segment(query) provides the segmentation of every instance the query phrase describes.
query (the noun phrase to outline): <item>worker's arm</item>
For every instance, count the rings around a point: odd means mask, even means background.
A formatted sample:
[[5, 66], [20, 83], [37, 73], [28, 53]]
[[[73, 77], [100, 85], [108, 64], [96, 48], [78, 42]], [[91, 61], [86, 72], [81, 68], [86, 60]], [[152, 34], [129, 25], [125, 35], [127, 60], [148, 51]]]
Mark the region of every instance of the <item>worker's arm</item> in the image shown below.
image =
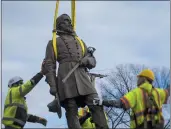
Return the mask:
[[156, 88], [160, 95], [160, 97], [162, 104], [167, 104], [168, 97], [170, 96], [170, 86], [168, 86], [167, 89], [164, 89]]
[[52, 39], [47, 45], [46, 49], [45, 60], [46, 64], [45, 62], [45, 67], [47, 70], [48, 71], [46, 75], [45, 74], [46, 78], [46, 82], [49, 84], [50, 88], [50, 93], [55, 96], [56, 92], [56, 61], [54, 52], [53, 48]]
[[123, 103], [120, 99], [116, 100], [106, 100], [94, 99], [93, 103], [95, 104], [93, 105], [103, 105], [109, 107], [123, 108], [125, 108], [124, 104]]
[[20, 96], [22, 96], [23, 97], [31, 91], [39, 81], [43, 78], [43, 74], [40, 72], [38, 73], [28, 81], [22, 85], [17, 88], [20, 94]]
[[126, 95], [121, 98], [117, 100], [102, 100], [94, 99], [93, 102], [94, 105], [102, 105], [106, 106], [110, 107], [109, 106], [118, 108], [122, 108], [126, 110], [130, 108], [133, 108], [135, 106], [136, 102], [136, 93], [135, 95], [134, 90], [131, 91], [126, 94]]
[[43, 77], [44, 74], [46, 74], [47, 70], [42, 68], [44, 68], [44, 61], [42, 62], [41, 71], [34, 76], [28, 81], [20, 86], [19, 86], [14, 89], [15, 91], [15, 96], [18, 96], [23, 97], [31, 91], [35, 86]]
[[85, 115], [80, 117], [79, 120], [81, 126], [91, 115], [91, 113], [89, 112]]
[[44, 118], [36, 116], [37, 115], [28, 114], [27, 118], [27, 122], [38, 123], [42, 124], [42, 125], [46, 126], [47, 122], [48, 121]]
[[112, 107], [121, 108], [125, 108], [124, 105], [120, 99], [116, 100], [104, 100], [102, 104], [103, 105], [109, 107], [114, 106]]

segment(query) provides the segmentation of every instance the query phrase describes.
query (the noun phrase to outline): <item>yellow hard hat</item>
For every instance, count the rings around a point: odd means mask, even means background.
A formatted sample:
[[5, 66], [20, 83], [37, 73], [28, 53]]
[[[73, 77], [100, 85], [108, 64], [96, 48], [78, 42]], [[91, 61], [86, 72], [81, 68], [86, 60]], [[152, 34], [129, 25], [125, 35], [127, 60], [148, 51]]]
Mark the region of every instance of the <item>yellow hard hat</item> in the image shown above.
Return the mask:
[[148, 69], [146, 69], [142, 71], [138, 76], [138, 77], [143, 76], [141, 77], [146, 77], [152, 80], [153, 82], [155, 78], [155, 76], [152, 70]]

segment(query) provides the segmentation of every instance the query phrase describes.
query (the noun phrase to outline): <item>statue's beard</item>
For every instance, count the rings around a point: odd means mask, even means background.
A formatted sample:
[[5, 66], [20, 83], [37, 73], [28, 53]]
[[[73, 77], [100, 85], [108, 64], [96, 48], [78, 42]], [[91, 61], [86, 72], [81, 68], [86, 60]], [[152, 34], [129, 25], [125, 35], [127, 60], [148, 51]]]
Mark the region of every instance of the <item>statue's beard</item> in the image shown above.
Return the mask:
[[68, 34], [72, 34], [70, 35], [74, 34], [74, 32], [73, 28], [71, 24], [66, 24], [62, 23], [62, 25], [61, 23], [57, 29], [57, 32], [62, 33], [63, 32]]

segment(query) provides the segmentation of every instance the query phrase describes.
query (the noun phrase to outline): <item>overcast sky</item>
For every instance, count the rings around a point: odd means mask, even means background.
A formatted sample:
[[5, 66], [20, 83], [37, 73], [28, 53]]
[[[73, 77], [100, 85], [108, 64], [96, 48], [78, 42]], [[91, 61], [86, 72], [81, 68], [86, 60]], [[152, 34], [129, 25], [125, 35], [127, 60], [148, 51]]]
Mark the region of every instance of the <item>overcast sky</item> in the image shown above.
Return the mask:
[[[170, 2], [152, 1], [134, 1], [130, 2], [120, 1], [81, 1], [77, 3], [77, 15], [76, 13], [77, 21], [76, 28], [78, 36], [83, 39], [87, 46], [92, 46], [97, 49], [95, 53], [97, 60], [97, 66], [93, 71], [99, 73], [102, 69], [104, 74], [117, 65], [130, 63], [135, 64], [143, 64], [154, 67], [165, 67], [170, 68]], [[2, 95], [3, 105], [6, 94], [8, 88], [7, 87], [8, 80], [12, 77], [17, 75], [23, 77], [26, 82], [28, 80], [33, 76], [40, 71], [41, 62], [45, 54], [45, 49], [48, 42], [52, 37], [53, 18], [55, 7], [55, 1], [49, 1], [51, 2], [44, 1], [38, 2], [20, 1], [10, 2], [12, 1], [4, 2], [3, 0], [2, 5], [2, 80]], [[49, 113], [46, 105], [54, 98], [49, 93], [49, 86], [44, 82], [45, 78], [43, 78], [33, 91], [27, 96], [27, 100], [29, 109], [29, 112], [47, 118], [49, 123], [46, 127], [66, 127], [65, 115], [63, 111], [63, 118], [59, 120], [57, 115], [53, 113]], [[70, 14], [70, 2], [60, 2], [59, 10], [59, 14], [66, 13]], [[37, 124], [33, 124], [27, 123], [26, 127], [38, 127], [40, 128], [44, 126]], [[65, 126], [61, 125], [65, 123]]]

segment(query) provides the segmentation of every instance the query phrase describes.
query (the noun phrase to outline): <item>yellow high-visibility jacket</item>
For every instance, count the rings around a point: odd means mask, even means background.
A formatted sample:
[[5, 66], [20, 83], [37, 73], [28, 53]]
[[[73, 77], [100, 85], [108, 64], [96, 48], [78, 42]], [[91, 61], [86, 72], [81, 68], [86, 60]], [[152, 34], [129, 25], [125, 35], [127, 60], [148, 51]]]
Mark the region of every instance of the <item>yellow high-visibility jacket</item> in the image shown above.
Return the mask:
[[[154, 107], [152, 108], [154, 109], [158, 107], [159, 108], [159, 112], [155, 115], [154, 119], [159, 121], [159, 123], [163, 123], [164, 121], [164, 119], [162, 113], [162, 105], [167, 102], [168, 95], [168, 91], [163, 89], [157, 88], [152, 88], [152, 85], [147, 82], [145, 82], [145, 83], [136, 88], [129, 92], [124, 96], [121, 99], [121, 100], [124, 104], [127, 109], [132, 109], [131, 117], [132, 119], [130, 124], [131, 128], [135, 128], [137, 122], [137, 126], [142, 124], [144, 122], [145, 118], [144, 119], [144, 114], [146, 107], [146, 99], [148, 96], [148, 94], [152, 93], [152, 95], [153, 95], [157, 105], [157, 107]], [[147, 121], [151, 121], [151, 117], [148, 113], [147, 117]]]

